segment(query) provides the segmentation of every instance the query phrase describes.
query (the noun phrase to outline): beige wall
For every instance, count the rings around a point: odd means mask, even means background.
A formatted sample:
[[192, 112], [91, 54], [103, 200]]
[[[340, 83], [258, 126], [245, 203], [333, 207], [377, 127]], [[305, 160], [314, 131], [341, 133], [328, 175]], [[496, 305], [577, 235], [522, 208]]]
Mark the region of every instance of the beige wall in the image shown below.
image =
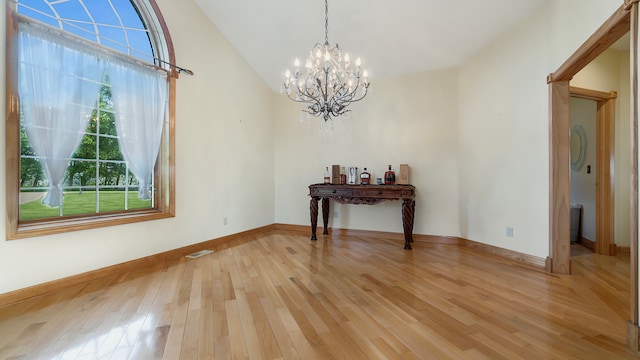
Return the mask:
[[[460, 214], [462, 236], [472, 240], [541, 257], [547, 257], [549, 246], [549, 198], [548, 87], [545, 77], [555, 70], [621, 5], [621, 1], [590, 1], [569, 0], [565, 1], [547, 1], [543, 7], [477, 54], [461, 67], [459, 75], [460, 103], [459, 135], [460, 151]], [[505, 235], [505, 227], [513, 227], [513, 238]]]
[[[541, 257], [548, 256], [549, 163], [548, 142], [548, 93], [546, 77], [556, 66], [547, 63], [549, 42], [547, 36], [548, 8], [542, 8], [471, 59], [461, 68], [459, 80], [461, 89], [459, 134], [461, 149], [460, 223], [462, 236], [472, 240]], [[506, 236], [506, 227], [513, 228], [513, 237]]]
[[[275, 215], [277, 223], [309, 225], [309, 210], [308, 184], [321, 182], [325, 166], [335, 165], [367, 167], [374, 177], [382, 177], [389, 163], [397, 173], [400, 163], [410, 164], [410, 182], [416, 186], [416, 212], [414, 232], [420, 234], [459, 236], [457, 212], [458, 174], [457, 104], [458, 94], [455, 69], [444, 70], [386, 79], [375, 79], [371, 86], [372, 91], [363, 102], [353, 106], [352, 118], [334, 120], [334, 131], [323, 131], [319, 125], [320, 119], [312, 118], [310, 122], [298, 122], [301, 107], [280, 94], [276, 97], [275, 133], [276, 137], [276, 210]], [[329, 225], [341, 228], [402, 232], [400, 202], [387, 202], [371, 206], [335, 205], [338, 215]]]
[[[177, 82], [176, 153], [176, 218], [12, 241], [0, 241], [0, 293], [76, 274], [273, 223], [274, 195], [274, 176], [272, 101], [272, 92], [201, 12], [192, 1], [157, 0], [172, 35], [178, 65], [194, 70], [195, 76], [182, 75]], [[0, 155], [4, 158], [4, 125], [1, 134]], [[0, 15], [4, 19], [5, 1], [1, 1]], [[4, 185], [0, 194], [0, 203], [5, 204]], [[5, 177], [5, 167], [0, 167], [0, 179]], [[4, 204], [0, 209], [0, 218], [5, 219]], [[4, 100], [1, 102], [0, 113], [5, 114]], [[4, 27], [0, 27], [0, 39], [4, 39]], [[228, 217], [228, 226], [223, 226], [223, 217]], [[1, 55], [0, 65], [4, 69], [4, 55]], [[4, 85], [4, 72], [2, 70], [0, 82]], [[0, 234], [6, 232], [3, 220]]]
[[550, 71], [555, 71], [583, 43], [619, 8], [623, 5], [624, 0], [547, 0], [543, 9], [544, 15], [537, 20], [540, 26], [539, 31], [546, 32], [548, 53], [547, 51], [548, 63], [551, 67]]

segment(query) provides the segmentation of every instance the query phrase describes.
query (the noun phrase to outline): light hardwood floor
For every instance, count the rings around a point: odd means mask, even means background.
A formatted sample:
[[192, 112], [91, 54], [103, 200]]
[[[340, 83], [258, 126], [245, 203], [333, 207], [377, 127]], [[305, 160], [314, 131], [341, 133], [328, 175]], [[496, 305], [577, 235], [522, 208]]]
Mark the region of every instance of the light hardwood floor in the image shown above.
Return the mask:
[[113, 276], [32, 299], [0, 309], [0, 359], [477, 359], [636, 359], [624, 346], [629, 309], [629, 258], [585, 255], [572, 258], [573, 276], [550, 275], [538, 268], [455, 245], [416, 242], [412, 251], [403, 250], [401, 239], [333, 235], [311, 243], [307, 234], [278, 230], [254, 236], [252, 240], [196, 259], [182, 258], [118, 276]]

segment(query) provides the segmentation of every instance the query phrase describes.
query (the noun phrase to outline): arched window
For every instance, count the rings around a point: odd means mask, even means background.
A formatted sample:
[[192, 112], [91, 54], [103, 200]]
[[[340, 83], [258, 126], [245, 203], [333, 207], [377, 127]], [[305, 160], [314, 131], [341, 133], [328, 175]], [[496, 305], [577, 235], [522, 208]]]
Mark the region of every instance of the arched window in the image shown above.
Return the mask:
[[18, 0], [12, 4], [7, 29], [7, 237], [11, 239], [168, 217], [174, 215], [173, 158], [173, 115], [176, 71], [166, 65], [174, 62], [171, 40], [154, 0]]

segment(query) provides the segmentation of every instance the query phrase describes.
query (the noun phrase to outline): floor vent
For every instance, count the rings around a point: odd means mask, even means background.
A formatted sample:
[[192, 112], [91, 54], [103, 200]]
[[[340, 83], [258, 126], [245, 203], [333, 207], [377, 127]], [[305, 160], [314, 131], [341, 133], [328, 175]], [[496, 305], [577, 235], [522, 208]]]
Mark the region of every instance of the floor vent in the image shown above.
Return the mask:
[[213, 250], [203, 250], [187, 255], [186, 256], [186, 257], [192, 259], [196, 258], [209, 254], [213, 252]]

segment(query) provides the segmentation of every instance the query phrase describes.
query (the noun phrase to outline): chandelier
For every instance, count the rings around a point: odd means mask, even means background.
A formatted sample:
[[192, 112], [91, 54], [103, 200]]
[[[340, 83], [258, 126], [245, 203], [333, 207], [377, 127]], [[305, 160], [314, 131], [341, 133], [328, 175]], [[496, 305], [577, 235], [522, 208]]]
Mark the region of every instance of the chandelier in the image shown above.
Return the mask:
[[326, 121], [350, 111], [346, 108], [352, 103], [361, 100], [366, 96], [369, 85], [367, 70], [361, 69], [361, 61], [358, 57], [353, 65], [350, 57], [347, 53], [343, 53], [338, 44], [330, 44], [328, 40], [328, 2], [325, 0], [325, 40], [323, 44], [318, 43], [310, 50], [302, 73], [300, 69], [300, 61], [296, 58], [294, 62], [295, 67], [292, 74], [287, 68], [282, 89], [291, 100], [308, 105], [303, 111], [316, 117], [322, 117]]

